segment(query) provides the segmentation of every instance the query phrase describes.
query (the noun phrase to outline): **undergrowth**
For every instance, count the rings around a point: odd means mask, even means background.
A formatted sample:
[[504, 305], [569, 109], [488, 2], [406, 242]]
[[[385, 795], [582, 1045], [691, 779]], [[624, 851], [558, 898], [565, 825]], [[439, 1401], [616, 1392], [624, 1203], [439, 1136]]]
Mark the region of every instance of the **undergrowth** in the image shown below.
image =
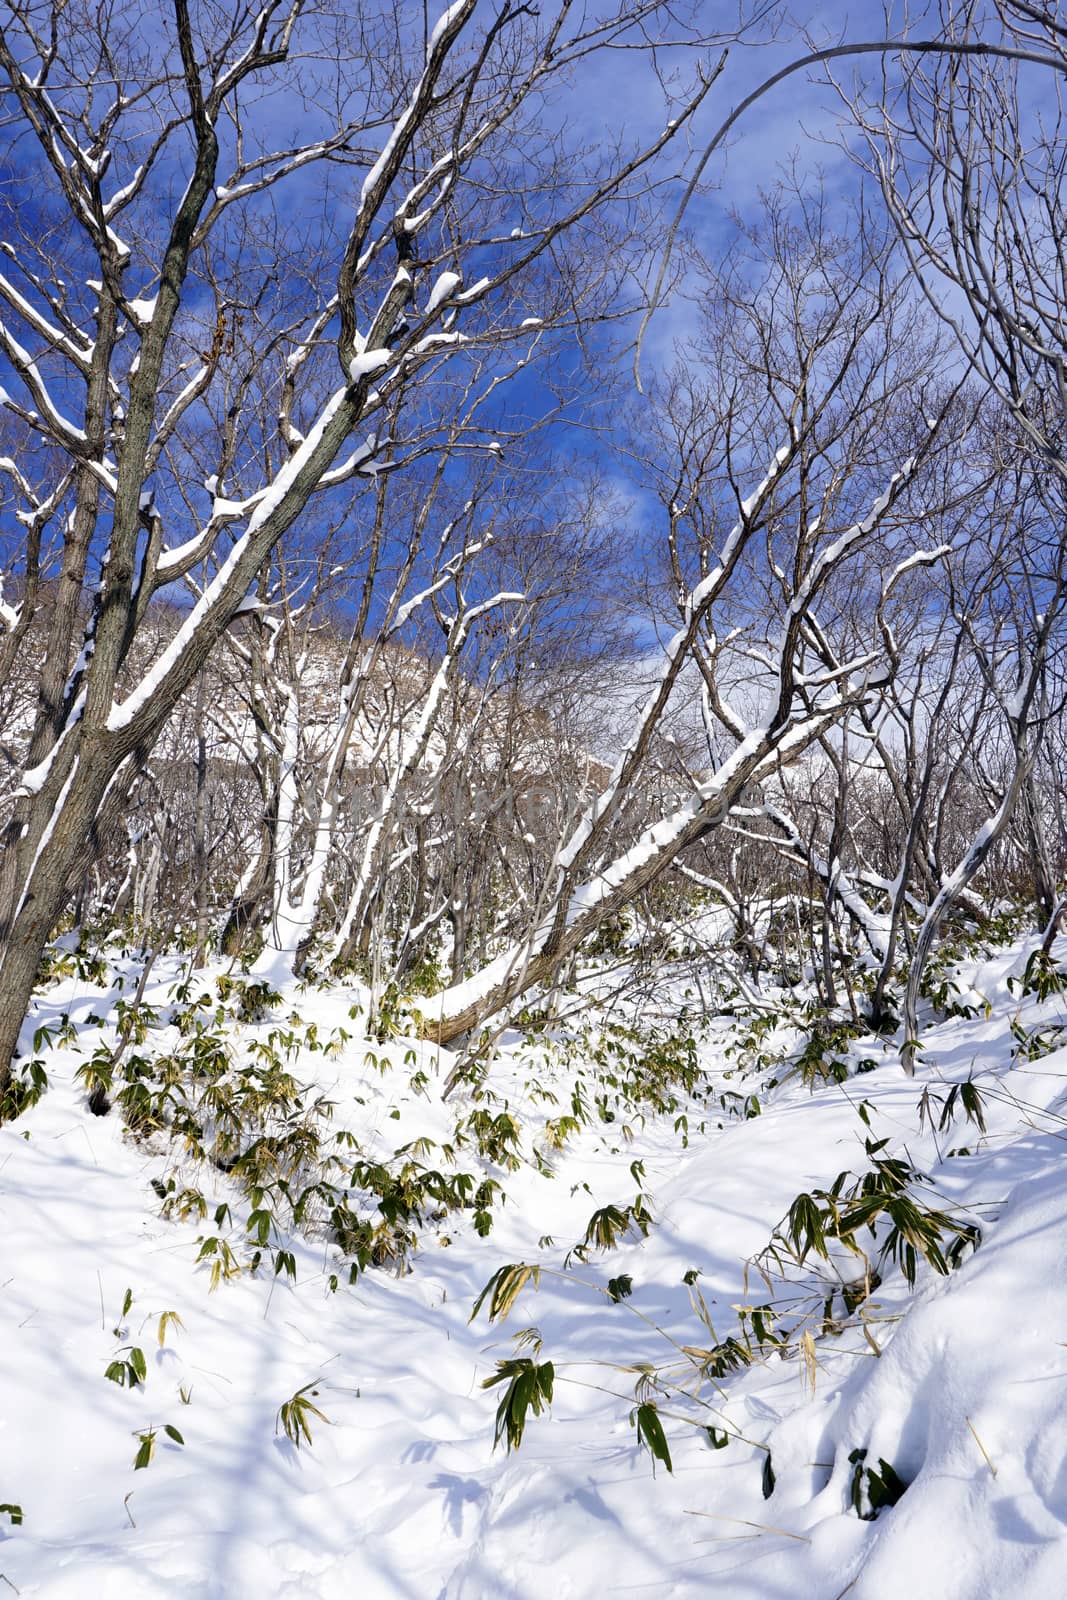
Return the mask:
[[[335, 1103], [305, 1082], [306, 1056], [346, 1057], [354, 1099], [372, 1082], [405, 1082], [416, 1099], [430, 1087], [410, 1030], [418, 994], [387, 991], [377, 1007], [359, 1068], [349, 1048], [368, 1023], [353, 1007], [352, 1027], [323, 1032], [261, 981], [228, 973], [212, 981], [178, 981], [162, 1006], [117, 990], [108, 1017], [91, 1017], [101, 1036], [74, 1073], [93, 1114], [120, 1116], [130, 1138], [161, 1159], [152, 1184], [164, 1215], [198, 1225], [197, 1257], [214, 1289], [249, 1273], [294, 1280], [303, 1242], [326, 1244], [329, 1288], [377, 1267], [408, 1271], [423, 1234], [465, 1224], [483, 1238], [490, 1233], [510, 1176], [527, 1163], [550, 1177], [570, 1143], [591, 1132], [618, 1157], [652, 1119], [672, 1123], [679, 1149], [724, 1120], [760, 1117], [767, 1094], [791, 1078], [825, 1094], [878, 1065], [886, 1047], [867, 1019], [779, 989], [764, 1006], [700, 1025], [728, 1028], [725, 1071], [712, 1081], [702, 1067], [696, 1019], [683, 1007], [665, 1025], [621, 1019], [587, 1007], [580, 1025], [567, 1025], [547, 1010], [522, 1013], [509, 1094], [496, 1080], [492, 1043], [480, 1039], [464, 1061], [448, 1138], [415, 1137], [387, 1151], [337, 1124]], [[731, 1380], [762, 1362], [796, 1360], [813, 1385], [824, 1343], [853, 1331], [878, 1355], [882, 1311], [874, 1295], [894, 1278], [913, 1289], [922, 1270], [947, 1276], [982, 1242], [979, 1223], [940, 1198], [926, 1173], [872, 1132], [868, 1102], [859, 1103], [865, 1163], [797, 1196], [748, 1267], [742, 1301], [714, 1322], [694, 1265], [682, 1278], [697, 1331], [684, 1341], [641, 1309], [641, 1286], [628, 1271], [596, 1283], [574, 1271], [650, 1234], [656, 1216], [640, 1160], [631, 1160], [632, 1198], [598, 1206], [556, 1266], [519, 1262], [501, 1266], [491, 1275], [471, 1314], [500, 1323], [547, 1274], [643, 1323], [662, 1345], [662, 1360], [599, 1364], [623, 1380], [607, 1391], [626, 1406], [636, 1443], [669, 1472], [671, 1427], [696, 1428], [716, 1451], [739, 1439], [764, 1452], [763, 1492], [774, 1491], [774, 1471], [765, 1447], [740, 1431], [729, 1411]], [[495, 1442], [519, 1448], [528, 1418], [547, 1415], [562, 1382], [588, 1383], [588, 1363], [547, 1359], [538, 1329], [526, 1327], [483, 1386], [496, 1392]], [[1014, 912], [976, 932], [954, 927], [928, 969], [924, 993], [943, 1015], [974, 1015], [973, 996], [960, 977], [960, 962], [1019, 932]], [[34, 1056], [19, 1067], [0, 1107], [0, 1120], [28, 1109], [49, 1087], [44, 1057], [50, 1048], [78, 1049], [80, 1040], [68, 1019], [34, 1038]], [[892, 1464], [858, 1449], [850, 1457], [850, 1506], [861, 1517], [873, 1517], [907, 1488]], [[944, 1132], [960, 1114], [985, 1138], [982, 1091], [972, 1077], [921, 1096], [918, 1124]], [[1067, 976], [1039, 949], [1011, 985], [1021, 999], [1045, 1001], [1067, 995]], [[278, 1427], [296, 1445], [311, 1444], [311, 1422], [325, 1422], [309, 1383], [279, 1409]], [[1015, 1058], [1032, 1061], [1058, 1045], [1064, 1030], [1051, 1022], [1030, 1030], [1014, 1019]], [[53, 956], [45, 981], [71, 976], [104, 983], [107, 966], [77, 950]], [[119, 1344], [105, 1373], [115, 1384], [143, 1388], [146, 1364], [139, 1346]], [[139, 1435], [148, 1465], [156, 1432]], [[857, 973], [853, 990], [861, 995], [870, 975]]]

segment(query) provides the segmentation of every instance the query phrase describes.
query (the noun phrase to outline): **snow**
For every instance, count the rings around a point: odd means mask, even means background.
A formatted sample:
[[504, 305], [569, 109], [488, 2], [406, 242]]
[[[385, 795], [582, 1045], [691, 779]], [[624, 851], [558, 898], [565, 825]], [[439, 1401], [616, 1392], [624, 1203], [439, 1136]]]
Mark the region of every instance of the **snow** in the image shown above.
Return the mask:
[[1012, 722], [1017, 722], [1022, 716], [1031, 692], [1028, 678], [1024, 678], [1014, 692], [1004, 698], [1004, 708], [1005, 716]]
[[392, 354], [388, 349], [376, 349], [356, 354], [349, 365], [349, 375], [354, 383], [369, 375], [381, 370], [389, 365], [393, 359]]
[[6, 276], [0, 275], [0, 287], [4, 297], [37, 332], [42, 334], [55, 346], [70, 353], [76, 362], [83, 364], [92, 356], [93, 341], [82, 334], [77, 335], [83, 341], [80, 348], [20, 293], [16, 287]]
[[425, 310], [425, 315], [430, 316], [448, 299], [459, 286], [462, 280], [459, 273], [452, 271], [444, 271], [438, 278], [434, 284], [429, 296]]
[[472, 286], [456, 296], [457, 302], [461, 304], [468, 304], [481, 297], [491, 285], [492, 280], [488, 276], [483, 276], [475, 282]]
[[104, 205], [104, 213], [105, 219], [110, 220], [136, 191], [142, 182], [145, 174], [145, 168], [142, 166], [137, 168], [129, 181], [118, 189]]
[[934, 564], [951, 554], [951, 545], [943, 544], [929, 550], [918, 550], [900, 562], [892, 572], [884, 588], [884, 593], [887, 594], [901, 577], [914, 569]]
[[345, 481], [358, 471], [370, 475], [382, 469], [372, 458], [381, 451], [382, 445], [377, 435], [372, 433], [340, 463], [322, 475], [320, 486], [325, 487]]
[[124, 264], [131, 256], [130, 246], [108, 225], [105, 232], [109, 242], [113, 248], [120, 264]]
[[183, 567], [204, 544], [204, 534], [199, 530], [193, 537], [179, 546], [161, 551], [157, 564], [156, 574], [159, 581], [163, 580]]
[[38, 765], [25, 771], [15, 792], [17, 796], [35, 794], [41, 792], [67, 736], [83, 715], [86, 701], [86, 693], [83, 689], [78, 695], [69, 713], [65, 727], [53, 747]]
[[385, 171], [394, 150], [405, 132], [413, 114], [413, 109], [410, 103], [394, 126], [381, 153], [366, 175], [362, 186], [360, 205], [366, 205], [381, 177]]
[[[56, 798], [36, 848], [32, 862], [25, 874], [14, 914], [14, 919], [18, 918], [30, 892], [36, 868], [59, 822], [66, 799], [77, 773], [80, 757], [76, 754], [72, 761], [70, 770]], [[53, 748], [52, 757], [58, 752], [62, 739]], [[71, 725], [68, 721], [66, 732]]]
[[445, 33], [468, 6], [469, 0], [454, 0], [453, 4], [444, 11], [436, 22], [427, 45], [427, 55], [428, 59], [434, 53]]
[[0, 571], [0, 626], [12, 632], [18, 623], [20, 612], [18, 608], [14, 607], [5, 601], [3, 596], [4, 574]]
[[[131, 694], [120, 704], [113, 707], [108, 718], [108, 729], [114, 733], [129, 726], [188, 646], [216, 598], [222, 592], [254, 533], [279, 505], [295, 479], [318, 445], [330, 421], [344, 401], [344, 389], [335, 392], [326, 403], [305, 441], [284, 464], [267, 490], [255, 500], [244, 534], [237, 539], [209, 585], [205, 589], [168, 644]], [[220, 503], [234, 512], [241, 512], [248, 507], [216, 501], [213, 516], [218, 515]]]
[[[169, 1171], [162, 1145], [125, 1135], [117, 1114], [91, 1118], [72, 1071], [111, 1030], [94, 1025], [117, 995], [70, 977], [40, 996], [29, 1029], [70, 1016], [78, 1042], [44, 1050], [51, 1086], [37, 1106], [0, 1130], [0, 1195], [5, 1221], [0, 1330], [9, 1378], [0, 1423], [0, 1500], [22, 1506], [23, 1524], [0, 1526], [0, 1573], [27, 1600], [278, 1597], [467, 1600], [597, 1600], [610, 1590], [641, 1600], [887, 1600], [1055, 1600], [1067, 1590], [1067, 1196], [1061, 1130], [1067, 1050], [1014, 1062], [1012, 1018], [1029, 1028], [1067, 1021], [1064, 1001], [1012, 997], [1005, 981], [1024, 966], [1032, 941], [969, 966], [960, 978], [987, 995], [990, 1018], [927, 1023], [919, 1081], [908, 1081], [883, 1041], [855, 1041], [851, 1057], [874, 1056], [863, 1076], [809, 1090], [794, 1074], [772, 1087], [738, 1077], [729, 1018], [713, 1019], [697, 1041], [705, 1088], [682, 1099], [686, 1130], [670, 1115], [592, 1120], [555, 1150], [542, 1137], [590, 1066], [509, 1035], [489, 1080], [522, 1129], [519, 1169], [495, 1172], [509, 1196], [483, 1239], [462, 1211], [424, 1228], [407, 1276], [371, 1268], [350, 1288], [334, 1247], [292, 1235], [297, 1278], [246, 1272], [212, 1292], [197, 1242], [215, 1223], [164, 1219], [149, 1184]], [[709, 1342], [683, 1279], [691, 1271], [720, 1337], [732, 1329], [735, 1307], [772, 1294], [746, 1263], [761, 1251], [796, 1195], [868, 1166], [863, 1139], [874, 1136], [927, 1173], [940, 1205], [981, 1220], [982, 1245], [946, 1278], [921, 1265], [914, 1291], [888, 1269], [864, 1319], [814, 1341], [816, 1364], [770, 1358], [704, 1386], [704, 1418], [732, 1435], [721, 1451], [679, 1416], [700, 1410], [683, 1396], [661, 1411], [675, 1470], [655, 1474], [630, 1425], [636, 1365], [692, 1370], [684, 1351]], [[336, 1055], [300, 1051], [297, 1074], [336, 1102], [333, 1120], [382, 1157], [421, 1135], [441, 1142], [471, 1105], [440, 1100], [450, 1057], [420, 1045], [387, 1046], [362, 1038], [348, 1011], [367, 991], [289, 992], [273, 1018], [247, 1029], [258, 1040], [294, 1009], [325, 1034], [342, 1023], [352, 1035]], [[557, 1371], [550, 1416], [529, 1421], [519, 1453], [491, 1448], [496, 1391], [480, 1387], [532, 1323]], [[596, 1207], [629, 1202], [639, 1179], [654, 1221], [649, 1232], [564, 1273], [561, 1262]], [[940, 1134], [916, 1118], [919, 1089], [940, 1095], [972, 1073], [983, 1094], [987, 1132], [961, 1121]], [[873, 1522], [850, 1507], [854, 1450], [889, 1462], [910, 1487]], [[498, 1266], [522, 1260], [545, 1268], [503, 1324], [469, 1319], [474, 1300]], [[307, 1383], [325, 1417], [299, 1452], [278, 1430], [278, 1407]], [[161, 963], [145, 997], [163, 1010], [144, 1050], [175, 1048], [166, 1014], [180, 970]], [[130, 1345], [145, 1352], [144, 1387], [109, 1384], [104, 1368]], [[230, 1182], [211, 1173], [211, 1203], [231, 1202], [235, 1248], [247, 1231]], [[759, 1089], [760, 1114], [744, 1121], [719, 1103], [739, 1089]], [[139, 1434], [160, 1429], [150, 1467], [133, 1469]], [[625, 1272], [633, 1295], [612, 1305], [603, 1286]], [[768, 1451], [775, 1479], [769, 1500], [761, 1487]], [[799, 1278], [817, 1283], [825, 1267], [809, 1263]]]
[[468, 342], [467, 335], [456, 331], [447, 331], [426, 335], [415, 344], [412, 354], [423, 354], [439, 348], [460, 345]]
[[20, 376], [43, 411], [48, 423], [68, 441], [82, 443], [86, 441], [87, 436], [84, 430], [76, 426], [63, 416], [56, 406], [35, 362], [2, 321], [0, 321], [0, 345], [11, 364], [17, 368]]

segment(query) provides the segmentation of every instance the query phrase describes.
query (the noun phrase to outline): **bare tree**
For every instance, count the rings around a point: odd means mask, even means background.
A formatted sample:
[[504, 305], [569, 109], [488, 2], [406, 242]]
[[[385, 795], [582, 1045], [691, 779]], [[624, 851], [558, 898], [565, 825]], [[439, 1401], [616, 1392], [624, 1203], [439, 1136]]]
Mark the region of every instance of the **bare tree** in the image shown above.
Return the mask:
[[[664, 441], [671, 445], [659, 468], [666, 550], [676, 574], [676, 630], [663, 651], [653, 686], [607, 782], [557, 848], [554, 879], [526, 934], [475, 976], [426, 1003], [427, 1028], [445, 1041], [471, 1029], [554, 972], [596, 926], [633, 900], [693, 843], [721, 826], [751, 786], [792, 762], [874, 691], [888, 664], [879, 638], [859, 639], [830, 670], [810, 659], [810, 615], [852, 559], [890, 537], [901, 510], [937, 439], [940, 416], [952, 399], [913, 376], [931, 365], [919, 353], [920, 332], [905, 295], [894, 288], [884, 243], [864, 228], [851, 244], [831, 231], [822, 207], [777, 200], [747, 259], [739, 252], [709, 294], [709, 328], [700, 352], [693, 350], [664, 399]], [[618, 824], [635, 794], [653, 740], [695, 659], [703, 659], [704, 694], [717, 730], [713, 764], [674, 813], [655, 817], [629, 844], [619, 845]], [[730, 701], [730, 685], [740, 668], [752, 682], [750, 716]], [[750, 489], [770, 432], [782, 440]], [[899, 542], [883, 581], [890, 589], [901, 557]], [[915, 557], [910, 537], [904, 562]]]
[[[661, 131], [644, 145], [575, 152], [536, 105], [550, 85], [617, 43], [654, 50], [659, 25], [674, 26], [671, 9], [648, 0], [578, 15], [567, 0], [541, 14], [510, 4], [484, 21], [472, 0], [456, 0], [426, 36], [412, 15], [398, 32], [392, 7], [341, 14], [289, 0], [196, 13], [178, 0], [170, 16], [129, 6], [106, 21], [79, 3], [52, 9], [17, 0], [0, 31], [0, 64], [22, 169], [39, 194], [40, 223], [8, 241], [0, 351], [15, 376], [4, 402], [20, 443], [10, 481], [25, 503], [22, 602], [4, 601], [5, 651], [37, 604], [45, 529], [58, 532], [53, 620], [17, 799], [4, 833], [0, 888], [0, 1082], [5, 1081], [43, 947], [71, 888], [178, 700], [197, 676], [283, 535], [333, 493], [348, 494], [403, 457], [405, 418], [424, 431], [434, 386], [477, 346], [531, 345], [542, 329], [616, 306], [639, 242], [628, 222], [664, 151], [709, 92], [714, 68], [668, 105]], [[133, 680], [125, 672], [155, 594], [198, 569], [206, 572], [196, 602], [157, 659]], [[287, 92], [299, 134], [278, 144], [260, 97]], [[334, 102], [324, 111], [317, 62], [337, 61]], [[599, 221], [612, 208], [618, 252], [606, 251]], [[275, 427], [259, 427], [258, 396], [271, 397]], [[566, 240], [575, 271], [562, 274], [556, 246]]]
[[[1022, 602], [1009, 665], [978, 647], [988, 687], [1000, 702], [1012, 752], [1009, 770], [986, 818], [927, 911], [912, 961], [905, 1003], [905, 1028], [910, 1042], [916, 1037], [916, 1008], [922, 972], [941, 919], [1007, 830], [1030, 778], [1043, 730], [1041, 695], [1050, 653], [1055, 651], [1067, 601], [1067, 541], [1063, 533], [1067, 430], [1067, 153], [1062, 135], [1067, 33], [1055, 13], [1017, 0], [993, 8], [973, 2], [945, 13], [945, 22], [965, 35], [991, 32], [998, 51], [917, 59], [896, 84], [884, 83], [875, 107], [862, 92], [845, 96], [915, 277], [931, 305], [954, 336], [962, 360], [1001, 404], [1008, 420], [1000, 448], [1005, 473], [1019, 480], [1022, 504], [1037, 498], [1045, 514], [1018, 550], [1012, 582]], [[913, 1070], [913, 1047], [910, 1043], [905, 1068]]]

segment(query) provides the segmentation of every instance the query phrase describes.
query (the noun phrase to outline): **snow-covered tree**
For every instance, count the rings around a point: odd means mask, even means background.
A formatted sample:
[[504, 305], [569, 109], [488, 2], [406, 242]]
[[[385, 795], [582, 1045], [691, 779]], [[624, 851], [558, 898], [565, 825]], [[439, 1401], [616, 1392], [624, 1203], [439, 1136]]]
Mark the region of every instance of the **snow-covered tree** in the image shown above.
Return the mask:
[[[422, 11], [268, 1], [261, 9], [130, 6], [105, 18], [77, 2], [58, 9], [22, 0], [7, 8], [0, 40], [6, 116], [30, 206], [6, 213], [0, 352], [8, 372], [3, 400], [12, 448], [3, 462], [19, 525], [4, 559], [3, 657], [12, 662], [50, 584], [52, 612], [33, 720], [17, 754], [22, 776], [3, 837], [0, 897], [0, 1068], [6, 1074], [46, 938], [160, 730], [249, 596], [277, 543], [302, 521], [372, 491], [376, 473], [402, 470], [409, 453], [454, 449], [446, 428], [434, 438], [438, 393], [473, 350], [498, 351], [501, 366], [529, 359], [550, 330], [617, 313], [633, 289], [643, 198], [716, 77], [715, 68], [691, 72], [692, 92], [669, 83], [658, 133], [596, 149], [568, 137], [550, 103], [554, 84], [574, 81], [615, 44], [653, 54], [662, 29], [676, 29], [674, 8], [647, 0], [599, 8], [505, 6], [492, 16], [458, 0], [424, 31]], [[194, 601], [164, 649], [147, 666], [131, 672], [131, 650], [160, 592], [186, 582]], [[494, 446], [492, 407], [474, 419], [467, 448]]]

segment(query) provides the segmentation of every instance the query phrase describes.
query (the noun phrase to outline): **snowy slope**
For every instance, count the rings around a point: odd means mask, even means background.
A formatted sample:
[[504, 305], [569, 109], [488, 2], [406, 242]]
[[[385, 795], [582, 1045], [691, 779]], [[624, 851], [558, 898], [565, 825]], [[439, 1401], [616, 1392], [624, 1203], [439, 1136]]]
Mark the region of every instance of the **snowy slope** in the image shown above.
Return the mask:
[[[351, 1288], [335, 1247], [293, 1235], [296, 1277], [245, 1272], [213, 1290], [197, 1245], [212, 1223], [164, 1220], [151, 1185], [174, 1167], [162, 1143], [132, 1140], [117, 1114], [94, 1119], [72, 1077], [82, 1046], [43, 1051], [52, 1083], [38, 1105], [0, 1131], [0, 1321], [5, 1377], [0, 1423], [0, 1501], [22, 1506], [21, 1526], [0, 1513], [0, 1576], [24, 1597], [380, 1597], [384, 1600], [579, 1600], [609, 1592], [647, 1600], [715, 1594], [746, 1600], [885, 1600], [1055, 1599], [1067, 1592], [1067, 1224], [1065, 1050], [1014, 1058], [1020, 1036], [1064, 1019], [1064, 999], [1022, 1000], [1005, 985], [1028, 953], [1019, 947], [966, 975], [992, 1014], [930, 1025], [918, 1078], [906, 1081], [891, 1050], [867, 1039], [852, 1050], [877, 1067], [810, 1091], [795, 1074], [760, 1096], [761, 1114], [746, 1121], [725, 1115], [718, 1094], [739, 1089], [724, 1018], [699, 1043], [707, 1083], [686, 1114], [594, 1120], [553, 1151], [542, 1138], [545, 1120], [566, 1110], [579, 1067], [592, 1096], [610, 1068], [580, 1059], [550, 1064], [542, 1047], [516, 1042], [493, 1067], [492, 1086], [524, 1128], [519, 1170], [494, 1169], [508, 1196], [483, 1239], [460, 1211], [423, 1230], [410, 1274], [370, 1269]], [[867, 1170], [869, 1137], [929, 1175], [928, 1200], [982, 1225], [982, 1246], [947, 1278], [920, 1263], [914, 1294], [893, 1268], [859, 1320], [813, 1341], [815, 1365], [794, 1353], [703, 1384], [696, 1403], [660, 1404], [675, 1471], [655, 1470], [630, 1422], [637, 1363], [693, 1379], [683, 1348], [709, 1344], [683, 1276], [692, 1270], [720, 1338], [736, 1328], [736, 1305], [803, 1294], [825, 1265], [813, 1258], [769, 1290], [746, 1262], [764, 1248], [797, 1194]], [[338, 1056], [304, 1053], [299, 1067], [337, 1102], [333, 1120], [385, 1154], [420, 1134], [443, 1144], [471, 1102], [442, 1104], [435, 1052], [407, 1061], [408, 1040], [384, 1048], [352, 1037]], [[520, 1451], [492, 1450], [497, 1390], [479, 1387], [532, 1323], [557, 1371], [551, 1414], [529, 1421]], [[648, 1234], [558, 1272], [597, 1207], [630, 1204], [640, 1183], [655, 1221]], [[888, 1463], [910, 1487], [874, 1521], [861, 1520], [851, 1502], [855, 1449]], [[490, 1274], [509, 1261], [546, 1267], [503, 1323], [467, 1319]], [[981, 1090], [987, 1133], [960, 1118], [942, 1132], [916, 1112], [923, 1088], [940, 1097], [971, 1073]], [[92, 1045], [105, 993], [70, 978], [43, 997], [34, 1023], [67, 1011]], [[312, 1442], [298, 1450], [277, 1426], [280, 1406], [307, 1384], [327, 1422], [309, 1417]], [[349, 994], [293, 996], [324, 1032], [348, 1020]], [[136, 1347], [146, 1358], [144, 1386], [107, 1382], [106, 1367]], [[177, 1427], [184, 1447], [158, 1432], [148, 1469], [133, 1468], [143, 1433]], [[601, 1291], [622, 1273], [633, 1277], [633, 1295], [616, 1305]], [[246, 1232], [231, 1186], [216, 1172], [214, 1197], [234, 1200], [236, 1241]], [[734, 1434], [720, 1450], [686, 1416]], [[148, 997], [164, 1004], [171, 974]]]

